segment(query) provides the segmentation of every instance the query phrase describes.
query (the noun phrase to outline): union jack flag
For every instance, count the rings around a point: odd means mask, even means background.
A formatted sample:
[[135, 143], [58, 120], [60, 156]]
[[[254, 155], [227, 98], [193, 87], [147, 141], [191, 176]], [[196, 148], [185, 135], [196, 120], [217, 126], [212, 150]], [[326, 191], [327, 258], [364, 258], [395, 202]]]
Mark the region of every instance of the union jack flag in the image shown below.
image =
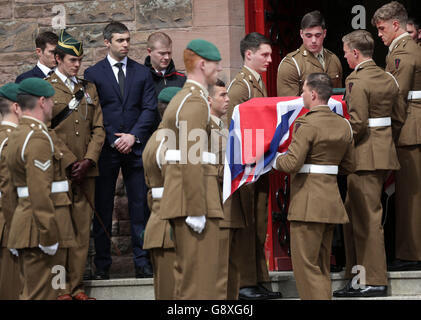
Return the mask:
[[[223, 202], [242, 185], [257, 181], [260, 176], [272, 169], [272, 163], [277, 152], [286, 152], [291, 141], [293, 124], [297, 118], [309, 111], [304, 106], [302, 97], [277, 97], [273, 98], [254, 98], [235, 107], [233, 112], [232, 119], [229, 129], [229, 135], [225, 157], [223, 193]], [[332, 111], [349, 118], [345, 101], [342, 100], [342, 95], [331, 96], [328, 104]]]

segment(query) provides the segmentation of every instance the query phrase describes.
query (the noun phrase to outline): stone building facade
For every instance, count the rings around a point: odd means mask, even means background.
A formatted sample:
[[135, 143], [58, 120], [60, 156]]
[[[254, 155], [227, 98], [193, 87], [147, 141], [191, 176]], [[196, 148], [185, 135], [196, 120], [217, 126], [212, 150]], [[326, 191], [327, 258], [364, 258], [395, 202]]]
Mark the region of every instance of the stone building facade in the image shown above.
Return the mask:
[[[242, 66], [242, 60], [240, 55], [239, 42], [245, 33], [244, 8], [244, 0], [99, 0], [95, 1], [85, 0], [74, 1], [46, 0], [0, 0], [0, 86], [10, 81], [14, 81], [17, 75], [32, 68], [37, 60], [35, 53], [35, 38], [39, 32], [48, 30], [55, 31], [64, 26], [68, 32], [76, 38], [83, 40], [85, 54], [80, 74], [87, 68], [105, 57], [106, 49], [103, 43], [102, 29], [112, 20], [119, 21], [127, 25], [131, 33], [131, 47], [129, 56], [142, 64], [147, 54], [146, 41], [150, 33], [160, 30], [169, 34], [173, 41], [173, 58], [177, 69], [183, 71], [182, 53], [188, 42], [195, 38], [202, 38], [210, 41], [217, 45], [221, 52], [223, 70], [220, 76], [227, 83]], [[113, 241], [122, 253], [117, 257], [114, 251], [111, 273], [113, 277], [123, 277], [132, 276], [134, 272], [131, 250], [130, 228], [127, 201], [121, 177], [117, 185], [113, 223]]]

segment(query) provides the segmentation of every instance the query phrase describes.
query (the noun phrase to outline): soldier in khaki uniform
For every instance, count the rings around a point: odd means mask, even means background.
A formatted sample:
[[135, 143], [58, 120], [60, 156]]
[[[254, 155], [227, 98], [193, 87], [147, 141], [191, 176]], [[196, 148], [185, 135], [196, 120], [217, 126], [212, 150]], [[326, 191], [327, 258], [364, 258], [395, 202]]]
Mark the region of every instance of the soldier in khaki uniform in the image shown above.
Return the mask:
[[[245, 227], [245, 223], [241, 208], [240, 197], [231, 197], [223, 204], [224, 212], [224, 219], [219, 223], [220, 233], [219, 237], [220, 253], [220, 264], [218, 268], [220, 275], [217, 280], [226, 288], [226, 300], [238, 300], [240, 284], [240, 270], [239, 261], [242, 243], [240, 242], [238, 230]], [[210, 88], [209, 101], [211, 117], [210, 121], [211, 133], [211, 152], [216, 154], [219, 175], [221, 200], [222, 199], [224, 166], [226, 147], [229, 133], [226, 125], [222, 119], [227, 113], [229, 105], [229, 99], [227, 90], [224, 82], [218, 79], [214, 87]]]
[[7, 148], [9, 137], [17, 127], [21, 114], [21, 110], [17, 102], [18, 85], [13, 83], [6, 83], [0, 90], [0, 112], [2, 117], [2, 121], [0, 125], [0, 300], [17, 300], [22, 288], [22, 283], [19, 274], [18, 255], [17, 251], [9, 252], [7, 245], [10, 225], [14, 210], [17, 204], [17, 195], [12, 183], [10, 175], [5, 158], [5, 153]]
[[[175, 257], [174, 243], [171, 236], [171, 230], [169, 220], [160, 219], [160, 201], [162, 198], [164, 181], [161, 169], [164, 162], [165, 153], [166, 149], [164, 145], [165, 137], [160, 138], [158, 135], [159, 131], [157, 129], [148, 141], [143, 151], [142, 156], [145, 174], [145, 181], [148, 188], [148, 203], [151, 213], [145, 229], [144, 236], [143, 249], [149, 249], [154, 276], [154, 291], [156, 300], [169, 300], [173, 299], [174, 289], [174, 276], [173, 272]], [[168, 104], [172, 98], [181, 88], [177, 87], [167, 87], [162, 90], [158, 96], [158, 109], [161, 119]]]
[[83, 50], [82, 43], [73, 38], [63, 30], [59, 33], [59, 39], [55, 55], [58, 63], [57, 70], [47, 79], [55, 89], [53, 116], [50, 126], [76, 157], [77, 161], [73, 164], [71, 172], [73, 201], [72, 202], [72, 217], [75, 228], [78, 246], [70, 250], [67, 268], [70, 284], [69, 290], [63, 298], [81, 300], [86, 300], [90, 299], [85, 293], [83, 287], [83, 279], [89, 246], [90, 230], [92, 220], [95, 189], [95, 178], [98, 174], [97, 163], [105, 137], [102, 113], [95, 85], [88, 81], [77, 77], [83, 56]]
[[[196, 39], [189, 42], [184, 52], [184, 58], [187, 74], [187, 80], [181, 91], [176, 94], [167, 107], [162, 120], [162, 131], [170, 136], [167, 143], [168, 149], [165, 155], [166, 164], [163, 168], [164, 176], [164, 191], [160, 211], [162, 218], [169, 219], [173, 229], [176, 257], [174, 273], [175, 282], [174, 299], [224, 299], [224, 289], [218, 285], [218, 265], [219, 253], [218, 246], [219, 222], [224, 216], [220, 199], [218, 180], [218, 170], [216, 166], [216, 156], [208, 151], [207, 143], [210, 135], [210, 116], [207, 98], [208, 94], [207, 85], [213, 85], [216, 81], [218, 72], [222, 70], [220, 63], [221, 57], [218, 49], [211, 43], [201, 39]], [[188, 139], [189, 134], [194, 135]]]
[[[60, 293], [61, 285], [69, 285], [60, 281], [53, 281], [53, 266], [65, 266], [69, 248], [76, 245], [74, 231], [70, 211], [71, 204], [69, 182], [66, 176], [66, 168], [77, 158], [64, 157], [62, 152], [54, 142], [54, 136], [50, 136], [46, 124], [51, 119], [53, 103], [54, 90], [50, 84], [39, 78], [29, 78], [22, 81], [19, 86], [18, 102], [21, 107], [23, 114], [18, 127], [9, 137], [6, 153], [6, 160], [12, 178], [12, 182], [18, 194], [18, 203], [13, 215], [9, 234], [8, 247], [18, 251], [21, 274], [24, 282], [23, 289], [20, 295], [20, 299], [56, 299]], [[62, 270], [61, 277], [66, 278]]]
[[396, 260], [387, 267], [391, 271], [417, 270], [421, 268], [421, 235], [419, 231], [421, 227], [421, 189], [418, 184], [421, 179], [421, 133], [419, 129], [421, 125], [421, 49], [409, 35], [406, 31], [407, 12], [404, 6], [398, 2], [394, 1], [383, 6], [376, 11], [372, 19], [372, 24], [377, 27], [379, 35], [385, 45], [389, 47], [389, 53], [386, 58], [386, 71], [390, 72], [396, 79], [399, 85], [399, 100], [398, 107], [393, 110], [392, 117], [392, 133], [394, 137], [399, 161], [401, 168], [395, 175], [396, 183], [396, 234], [395, 250]]
[[[241, 210], [241, 214], [245, 219], [246, 227], [238, 232], [242, 248], [239, 263], [241, 277], [239, 299], [261, 299], [278, 298], [280, 293], [274, 293], [264, 288], [263, 283], [269, 282], [269, 278], [264, 251], [264, 246], [267, 230], [267, 206], [269, 187], [268, 173], [260, 177], [257, 182], [243, 186], [231, 196], [233, 203], [241, 203], [241, 206], [233, 205], [230, 210]], [[261, 73], [265, 72], [271, 61], [271, 48], [269, 40], [259, 33], [255, 32], [246, 36], [240, 43], [241, 54], [245, 65], [232, 81], [228, 89], [228, 95], [230, 100], [227, 114], [228, 126], [231, 122], [232, 114], [235, 106], [252, 98], [267, 97], [267, 92], [261, 77]]]
[[[372, 58], [374, 47], [374, 41], [370, 33], [364, 30], [357, 30], [343, 37], [345, 56], [350, 67], [354, 72], [350, 74], [346, 80], [346, 99], [354, 136], [356, 164], [355, 173], [348, 176], [348, 193], [345, 205], [351, 222], [344, 226], [346, 254], [346, 278], [350, 280], [348, 284], [342, 289], [334, 292], [334, 296], [366, 297], [371, 296], [387, 296], [387, 280], [386, 259], [382, 221], [382, 206], [381, 201], [382, 189], [389, 170], [396, 170], [400, 168], [392, 136], [391, 121], [392, 110], [397, 107], [399, 89], [395, 78], [376, 65]], [[352, 268], [357, 265], [365, 267], [365, 288], [351, 288], [351, 280], [356, 275], [352, 273]]]
[[295, 51], [288, 54], [281, 62], [278, 67], [277, 80], [277, 96], [300, 96], [302, 92], [302, 88], [304, 81], [309, 74], [319, 72], [327, 73], [331, 78], [334, 88], [342, 88], [342, 67], [338, 58], [334, 53], [323, 47], [323, 42], [327, 32], [324, 19], [319, 11], [313, 11], [305, 15], [301, 22], [301, 26], [300, 35], [303, 40], [303, 45]]
[[348, 121], [330, 110], [327, 104], [333, 89], [330, 78], [327, 74], [316, 73], [308, 76], [303, 87], [303, 98], [305, 107], [310, 108], [310, 112], [296, 120], [291, 143], [286, 154], [278, 156], [273, 165], [275, 169], [292, 174], [291, 191], [291, 199], [288, 216], [291, 230], [291, 249], [293, 269], [298, 291], [301, 299], [331, 299], [330, 262], [330, 256], [333, 233], [335, 224], [343, 224], [349, 221], [337, 186], [336, 173], [350, 173], [354, 170], [352, 136], [352, 130]]

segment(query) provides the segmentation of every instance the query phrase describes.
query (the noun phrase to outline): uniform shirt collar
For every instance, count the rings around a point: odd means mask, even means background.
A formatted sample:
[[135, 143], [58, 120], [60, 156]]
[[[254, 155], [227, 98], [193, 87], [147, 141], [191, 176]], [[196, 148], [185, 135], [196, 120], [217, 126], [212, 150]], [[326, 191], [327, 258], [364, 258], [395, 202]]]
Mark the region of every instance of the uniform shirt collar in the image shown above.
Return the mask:
[[373, 61], [371, 58], [366, 60], [362, 62], [361, 62], [355, 67], [355, 71], [357, 71], [361, 65], [367, 62], [372, 61]]
[[405, 32], [393, 40], [390, 46], [389, 47], [389, 52], [391, 52], [394, 48], [397, 42], [401, 39], [406, 36], [409, 36], [409, 33]]
[[244, 66], [245, 68], [250, 71], [250, 72], [254, 77], [257, 81], [258, 83], [261, 78], [261, 75], [257, 72], [249, 67], [245, 65]]
[[15, 123], [8, 121], [3, 121], [5, 120], [1, 121], [1, 125], [5, 125], [10, 126], [16, 128], [19, 126]]
[[44, 130], [48, 132], [48, 129], [45, 123], [41, 121], [40, 120], [33, 117], [27, 115], [23, 115], [22, 118], [24, 118], [35, 121], [41, 124], [44, 129]]
[[[66, 76], [58, 70], [58, 67], [55, 71], [55, 73], [61, 80], [64, 84], [66, 83], [66, 79], [69, 77]], [[75, 76], [71, 77], [68, 78], [75, 84], [79, 83], [78, 82]]]
[[203, 91], [206, 98], [209, 96], [209, 92], [208, 91], [203, 85], [196, 81], [191, 79], [187, 79], [186, 83], [187, 82], [188, 82], [192, 83], [196, 85]]
[[50, 71], [54, 71], [54, 69], [52, 69], [44, 65], [39, 61], [37, 63], [37, 67], [43, 72], [46, 77], [47, 77]]
[[224, 128], [224, 124], [222, 120], [218, 117], [212, 114], [210, 115], [212, 120], [222, 129]]

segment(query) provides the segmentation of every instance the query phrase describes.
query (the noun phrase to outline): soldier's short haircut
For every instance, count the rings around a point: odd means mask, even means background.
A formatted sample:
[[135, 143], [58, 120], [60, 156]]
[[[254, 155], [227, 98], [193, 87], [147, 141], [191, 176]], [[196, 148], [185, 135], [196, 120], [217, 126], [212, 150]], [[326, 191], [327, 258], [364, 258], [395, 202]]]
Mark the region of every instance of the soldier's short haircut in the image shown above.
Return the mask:
[[221, 87], [226, 88], [226, 85], [222, 80], [218, 78], [215, 84], [215, 85], [209, 87], [209, 95], [212, 97], [215, 93], [215, 87]]
[[0, 113], [3, 117], [9, 114], [10, 112], [10, 107], [13, 102], [3, 97], [0, 97]]
[[34, 96], [29, 94], [23, 93], [18, 93], [17, 97], [17, 101], [22, 110], [23, 111], [28, 110], [32, 110], [36, 107], [39, 97]]
[[185, 49], [183, 53], [183, 58], [185, 66], [186, 71], [187, 73], [191, 73], [194, 69], [197, 61], [203, 58], [201, 58], [201, 57], [191, 50], [189, 49]]
[[162, 32], [154, 32], [148, 37], [147, 42], [147, 47], [152, 50], [156, 49], [155, 48], [154, 46], [156, 42], [160, 42], [162, 44], [166, 46], [168, 46], [172, 45], [172, 41], [171, 39], [166, 33]]
[[396, 1], [391, 1], [393, 2], [388, 3], [377, 9], [372, 18], [371, 22], [373, 26], [376, 26], [380, 21], [384, 21], [395, 20], [399, 21], [401, 28], [405, 29], [407, 24], [408, 16], [407, 11], [404, 6], [400, 3]]
[[57, 45], [58, 41], [58, 36], [54, 33], [50, 31], [46, 31], [41, 33], [35, 39], [36, 48], [40, 48], [43, 53], [46, 47], [48, 45], [46, 44]]
[[320, 101], [327, 104], [328, 101], [332, 94], [333, 88], [332, 82], [329, 76], [325, 73], [312, 73], [307, 76], [306, 81], [308, 87], [312, 90], [316, 91], [318, 95]]
[[318, 27], [319, 25], [322, 29], [326, 29], [326, 24], [323, 16], [320, 11], [316, 10], [315, 10], [304, 15], [301, 21], [301, 29], [303, 30], [309, 28]]
[[103, 38], [111, 42], [112, 37], [113, 33], [123, 34], [124, 33], [129, 32], [127, 26], [122, 23], [116, 21], [112, 21], [105, 27], [103, 31]]
[[347, 45], [351, 50], [356, 49], [360, 51], [363, 56], [368, 57], [372, 57], [374, 50], [374, 40], [370, 32], [363, 30], [356, 30], [346, 35], [342, 39], [343, 43]]
[[247, 50], [251, 50], [252, 52], [256, 52], [260, 47], [260, 45], [265, 44], [271, 45], [271, 44], [270, 40], [263, 35], [257, 32], [253, 32], [248, 34], [241, 40], [240, 45], [240, 52], [243, 59], [245, 58], [245, 53]]
[[414, 25], [414, 27], [416, 30], [420, 29], [420, 23], [418, 19], [411, 17], [409, 17], [407, 21], [407, 24]]

